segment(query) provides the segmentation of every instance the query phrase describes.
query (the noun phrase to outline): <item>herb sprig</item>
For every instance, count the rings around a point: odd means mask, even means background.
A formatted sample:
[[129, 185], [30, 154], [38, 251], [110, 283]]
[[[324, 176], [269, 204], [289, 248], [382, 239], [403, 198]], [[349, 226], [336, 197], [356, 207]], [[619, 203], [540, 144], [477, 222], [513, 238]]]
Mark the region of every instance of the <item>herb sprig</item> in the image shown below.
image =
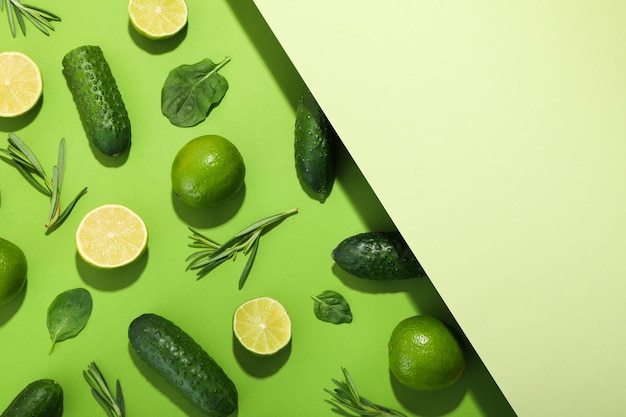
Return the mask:
[[340, 381], [332, 379], [333, 383], [338, 386], [333, 390], [325, 389], [333, 398], [331, 402], [350, 411], [355, 413], [360, 416], [389, 416], [406, 417], [406, 415], [398, 411], [373, 403], [360, 395], [349, 373], [344, 367], [342, 370], [346, 381]]
[[238, 253], [249, 256], [239, 280], [239, 290], [243, 287], [247, 279], [255, 259], [258, 250], [260, 237], [271, 226], [275, 225], [291, 215], [297, 213], [297, 208], [296, 208], [271, 216], [254, 223], [242, 230], [225, 243], [221, 245], [213, 240], [190, 227], [193, 236], [189, 237], [194, 241], [187, 246], [202, 249], [189, 256], [186, 260], [189, 264], [186, 270], [197, 270], [197, 279], [201, 278], [220, 265], [228, 259], [235, 259]]
[[108, 417], [125, 417], [125, 408], [121, 385], [119, 380], [116, 381], [116, 395], [113, 396], [104, 377], [97, 366], [95, 362], [91, 362], [86, 370], [83, 371], [83, 375], [88, 384], [90, 385], [92, 394], [97, 401], [107, 413]]
[[39, 31], [49, 36], [50, 32], [55, 30], [51, 22], [58, 22], [62, 19], [55, 14], [42, 8], [31, 5], [22, 4], [19, 0], [0, 0], [0, 12], [6, 8], [8, 22], [13, 37], [16, 37], [17, 32], [16, 21], [24, 37], [26, 34], [26, 20], [30, 21]]
[[22, 174], [37, 190], [50, 197], [50, 207], [47, 221], [45, 225], [48, 233], [53, 231], [61, 225], [69, 215], [77, 202], [87, 191], [87, 187], [83, 188], [62, 212], [60, 201], [62, 186], [65, 170], [65, 140], [61, 139], [59, 147], [57, 165], [53, 166], [52, 173], [52, 178], [48, 177], [41, 164], [29, 147], [15, 134], [9, 132], [8, 137], [8, 145], [7, 149], [0, 149], [0, 151], [8, 156], [15, 166]]

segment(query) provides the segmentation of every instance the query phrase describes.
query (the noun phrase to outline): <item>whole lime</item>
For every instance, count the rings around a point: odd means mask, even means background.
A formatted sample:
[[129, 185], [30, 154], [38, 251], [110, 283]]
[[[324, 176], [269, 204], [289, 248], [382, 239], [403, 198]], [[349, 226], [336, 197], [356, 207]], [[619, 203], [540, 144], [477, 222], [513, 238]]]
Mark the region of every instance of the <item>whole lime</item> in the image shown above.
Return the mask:
[[216, 135], [203, 135], [188, 142], [179, 150], [174, 159], [171, 170], [172, 189], [177, 197], [189, 206], [201, 208], [214, 206], [231, 198], [240, 190], [244, 182], [246, 169], [243, 158], [234, 144], [222, 136]]
[[458, 340], [445, 323], [432, 316], [426, 315], [418, 315], [402, 320], [392, 331], [388, 345], [390, 369], [399, 382], [411, 388], [422, 391], [434, 391], [450, 386], [459, 379], [465, 369], [466, 363], [462, 349]]
[[9, 302], [21, 291], [25, 284], [27, 273], [27, 260], [22, 250], [14, 244], [4, 239], [0, 238], [0, 306]]

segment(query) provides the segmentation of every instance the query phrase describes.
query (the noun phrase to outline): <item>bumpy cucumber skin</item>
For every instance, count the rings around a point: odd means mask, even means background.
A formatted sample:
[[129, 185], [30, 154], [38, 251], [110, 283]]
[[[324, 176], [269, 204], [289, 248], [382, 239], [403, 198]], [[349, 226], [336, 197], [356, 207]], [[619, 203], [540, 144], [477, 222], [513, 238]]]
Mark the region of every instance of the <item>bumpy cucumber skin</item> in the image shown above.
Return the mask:
[[169, 383], [183, 396], [209, 417], [226, 417], [236, 409], [238, 402], [238, 394], [234, 384], [219, 365], [205, 352], [201, 346], [179, 327], [164, 317], [155, 314], [147, 313], [138, 317], [131, 322], [128, 332], [131, 345], [141, 359]]
[[323, 203], [330, 194], [336, 175], [335, 169], [336, 161], [336, 149], [338, 138], [335, 131], [311, 93], [307, 90], [301, 97], [297, 105], [294, 137], [295, 163], [297, 176], [304, 190], [313, 198]]
[[399, 232], [393, 231], [391, 232], [365, 232], [347, 238], [341, 242], [331, 253], [332, 258], [343, 270], [357, 277], [373, 280], [397, 280], [421, 277], [427, 275]]
[[62, 59], [63, 73], [73, 97], [86, 133], [92, 144], [104, 154], [110, 156], [115, 156], [123, 153], [129, 148], [131, 140], [131, 126], [126, 108], [110, 68], [99, 46], [85, 45], [76, 48], [68, 52]]
[[41, 379], [32, 382], [25, 387], [15, 398], [4, 412], [0, 416], [1, 417], [16, 417], [20, 416], [37, 417], [61, 417], [63, 413], [63, 391], [60, 385], [56, 382], [50, 379]]

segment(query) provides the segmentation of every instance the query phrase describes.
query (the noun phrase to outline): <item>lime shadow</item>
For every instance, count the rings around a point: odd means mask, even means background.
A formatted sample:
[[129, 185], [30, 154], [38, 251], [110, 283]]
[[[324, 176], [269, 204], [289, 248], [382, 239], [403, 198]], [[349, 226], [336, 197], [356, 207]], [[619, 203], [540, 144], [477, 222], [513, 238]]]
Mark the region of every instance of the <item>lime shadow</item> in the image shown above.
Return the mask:
[[292, 340], [282, 349], [273, 355], [265, 356], [255, 355], [245, 349], [233, 333], [232, 341], [234, 354], [241, 368], [248, 374], [257, 378], [263, 378], [268, 377], [276, 373], [284, 366], [291, 354], [291, 350]]
[[116, 291], [132, 285], [142, 274], [146, 267], [149, 256], [149, 250], [147, 247], [146, 250], [137, 260], [130, 264], [118, 268], [108, 269], [102, 269], [94, 267], [86, 263], [81, 257], [77, 251], [75, 255], [75, 260], [78, 273], [82, 280], [88, 285], [94, 288], [104, 291]]

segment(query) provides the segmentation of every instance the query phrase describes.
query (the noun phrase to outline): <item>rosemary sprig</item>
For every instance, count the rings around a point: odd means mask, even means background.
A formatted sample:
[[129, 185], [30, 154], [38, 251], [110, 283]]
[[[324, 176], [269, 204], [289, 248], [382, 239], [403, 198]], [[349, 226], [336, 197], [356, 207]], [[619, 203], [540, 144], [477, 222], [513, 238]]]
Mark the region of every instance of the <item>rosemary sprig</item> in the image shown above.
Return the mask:
[[16, 21], [23, 35], [26, 35], [26, 28], [25, 21], [28, 20], [39, 30], [44, 34], [49, 36], [50, 32], [55, 30], [51, 22], [56, 22], [61, 21], [60, 17], [51, 12], [39, 7], [23, 4], [18, 0], [0, 0], [0, 11], [6, 9], [9, 26], [13, 37], [15, 38], [17, 32]]
[[188, 247], [203, 249], [189, 256], [185, 261], [189, 262], [187, 270], [197, 270], [197, 279], [201, 278], [220, 265], [228, 259], [235, 259], [238, 253], [249, 256], [239, 280], [239, 290], [243, 287], [247, 279], [255, 259], [258, 249], [261, 235], [271, 226], [275, 225], [291, 215], [297, 213], [297, 207], [290, 210], [265, 218], [249, 226], [242, 230], [225, 243], [221, 245], [190, 227], [189, 229], [194, 235], [189, 237], [194, 241]]
[[406, 417], [406, 415], [398, 411], [373, 403], [360, 395], [348, 371], [344, 367], [342, 369], [345, 381], [340, 381], [332, 379], [333, 383], [338, 386], [333, 390], [325, 389], [333, 398], [330, 402], [342, 407], [361, 416], [399, 416]]
[[88, 384], [90, 385], [92, 394], [94, 397], [107, 413], [108, 417], [125, 417], [125, 410], [124, 401], [120, 381], [116, 380], [116, 393], [114, 397], [109, 389], [105, 379], [97, 366], [95, 362], [91, 362], [86, 370], [83, 371], [83, 375]]
[[87, 192], [87, 188], [82, 189], [62, 212], [60, 199], [65, 169], [65, 140], [61, 138], [58, 155], [57, 165], [53, 166], [51, 179], [48, 177], [41, 164], [29, 147], [15, 134], [9, 132], [8, 137], [8, 145], [7, 149], [0, 149], [1, 152], [8, 156], [20, 173], [38, 190], [50, 198], [50, 207], [47, 221], [45, 225], [48, 233], [53, 231], [61, 225], [66, 219], [79, 199]]

